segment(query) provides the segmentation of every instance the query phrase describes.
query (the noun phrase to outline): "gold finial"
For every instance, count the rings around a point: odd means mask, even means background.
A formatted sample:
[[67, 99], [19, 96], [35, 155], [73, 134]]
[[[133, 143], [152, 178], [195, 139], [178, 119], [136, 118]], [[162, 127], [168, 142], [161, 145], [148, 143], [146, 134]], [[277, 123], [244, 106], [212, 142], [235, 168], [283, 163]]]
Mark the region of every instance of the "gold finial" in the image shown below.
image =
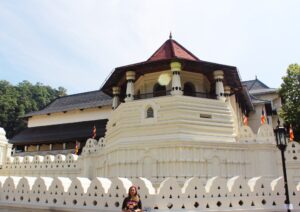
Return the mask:
[[169, 39], [172, 39], [172, 32], [170, 32], [169, 37]]

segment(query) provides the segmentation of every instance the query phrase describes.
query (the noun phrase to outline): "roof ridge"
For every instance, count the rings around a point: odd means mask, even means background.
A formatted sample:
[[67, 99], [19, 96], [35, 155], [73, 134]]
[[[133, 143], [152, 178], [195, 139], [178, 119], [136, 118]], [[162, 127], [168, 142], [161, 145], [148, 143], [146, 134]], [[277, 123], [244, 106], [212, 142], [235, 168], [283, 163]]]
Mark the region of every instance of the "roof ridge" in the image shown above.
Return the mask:
[[175, 55], [175, 51], [174, 46], [172, 41], [173, 41], [177, 42], [171, 38], [168, 40], [170, 44], [169, 44], [171, 47], [171, 53], [172, 57], [177, 57]]
[[249, 91], [250, 91], [256, 82], [257, 81], [257, 77], [254, 81], [253, 79], [252, 85], [249, 87]]
[[158, 52], [159, 52], [159, 50], [171, 39], [166, 40], [154, 53], [145, 61], [150, 61], [151, 58]]
[[[78, 96], [78, 95], [90, 93], [100, 91], [103, 93], [101, 90], [93, 90], [95, 91], [91, 91], [79, 93], [72, 94], [63, 96], [60, 96], [54, 99], [42, 108], [38, 110], [37, 111], [41, 111], [44, 110], [51, 105], [56, 101], [60, 99], [66, 98], [69, 97]], [[36, 112], [36, 111], [32, 111], [32, 112]]]
[[197, 56], [196, 56], [183, 46], [175, 40], [173, 39], [171, 40], [184, 50], [197, 60], [201, 61], [200, 60]]
[[99, 89], [100, 90], [96, 90], [84, 92], [72, 94], [64, 96], [58, 97], [59, 98], [63, 98], [67, 97], [80, 95], [89, 93], [98, 92], [96, 91], [104, 93], [102, 92], [104, 91], [102, 91]]

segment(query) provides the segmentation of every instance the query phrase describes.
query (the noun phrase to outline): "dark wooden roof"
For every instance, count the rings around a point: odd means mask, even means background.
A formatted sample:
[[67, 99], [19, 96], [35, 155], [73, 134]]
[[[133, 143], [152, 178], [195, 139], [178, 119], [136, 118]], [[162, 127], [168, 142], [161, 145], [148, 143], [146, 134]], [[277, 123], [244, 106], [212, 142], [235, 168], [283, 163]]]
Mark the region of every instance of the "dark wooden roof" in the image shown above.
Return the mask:
[[262, 82], [259, 80], [258, 80], [256, 76], [255, 80], [253, 80], [243, 81], [242, 84], [247, 87], [249, 91], [249, 95], [251, 99], [252, 104], [263, 104], [271, 102], [269, 101], [271, 100], [265, 99], [263, 99], [262, 95], [267, 94], [273, 94], [278, 92], [277, 89], [271, 88], [270, 88]]
[[269, 87], [262, 82], [256, 78], [254, 79], [256, 80], [252, 80], [244, 81], [241, 83], [247, 87], [249, 91], [253, 90], [264, 89], [269, 89]]
[[24, 117], [29, 117], [35, 115], [50, 114], [48, 113], [60, 112], [78, 109], [84, 109], [102, 106], [111, 105], [112, 101], [111, 97], [99, 90], [95, 90], [97, 91], [94, 91], [65, 96], [56, 99], [43, 109], [39, 111], [27, 113]]
[[64, 124], [56, 125], [44, 126], [28, 128], [24, 130], [12, 138], [9, 142], [15, 145], [41, 144], [57, 143], [61, 143], [74, 141], [79, 140], [85, 140], [92, 137], [92, 132], [94, 125], [96, 126], [97, 136], [96, 138], [103, 137], [105, 134], [106, 129], [107, 119], [100, 120], [81, 122]]

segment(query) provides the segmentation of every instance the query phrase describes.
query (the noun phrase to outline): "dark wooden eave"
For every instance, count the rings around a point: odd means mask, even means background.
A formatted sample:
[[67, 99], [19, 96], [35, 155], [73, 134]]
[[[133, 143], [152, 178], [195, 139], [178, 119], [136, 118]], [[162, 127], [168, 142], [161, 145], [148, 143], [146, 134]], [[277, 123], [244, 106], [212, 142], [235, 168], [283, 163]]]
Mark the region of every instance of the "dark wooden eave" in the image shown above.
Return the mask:
[[99, 120], [71, 123], [55, 125], [35, 127], [27, 128], [12, 138], [9, 142], [10, 143], [21, 146], [27, 145], [59, 143], [65, 143], [86, 140], [92, 137], [92, 131], [94, 126], [96, 126], [97, 136], [96, 138], [103, 137], [105, 134], [106, 129], [107, 119]]
[[112, 96], [112, 87], [117, 86], [122, 87], [126, 82], [126, 71], [135, 71], [136, 75], [136, 80], [141, 76], [145, 74], [150, 73], [158, 72], [166, 70], [170, 70], [170, 63], [174, 61], [181, 62], [183, 71], [185, 70], [197, 73], [201, 73], [207, 76], [210, 81], [213, 82], [213, 72], [216, 70], [223, 70], [225, 78], [224, 80], [224, 84], [229, 86], [236, 90], [241, 89], [242, 87], [239, 75], [236, 67], [204, 61], [195, 61], [179, 58], [172, 58], [174, 59], [169, 59], [153, 61], [147, 61], [130, 65], [119, 67], [114, 70], [109, 77], [102, 87], [101, 90], [108, 95]]

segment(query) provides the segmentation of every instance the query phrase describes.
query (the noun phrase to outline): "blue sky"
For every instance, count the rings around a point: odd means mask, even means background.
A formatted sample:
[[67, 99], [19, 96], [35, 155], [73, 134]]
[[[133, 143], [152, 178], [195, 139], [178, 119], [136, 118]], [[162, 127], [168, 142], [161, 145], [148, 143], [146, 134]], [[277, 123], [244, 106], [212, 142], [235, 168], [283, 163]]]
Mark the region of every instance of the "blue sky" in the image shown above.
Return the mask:
[[170, 0], [129, 1], [71, 0], [0, 0], [0, 80], [6, 80], [14, 84], [27, 80], [33, 83], [39, 82], [54, 87], [62, 86], [66, 88], [69, 94], [99, 89], [111, 71], [116, 67], [146, 60], [168, 37], [171, 30], [173, 34], [173, 38], [202, 60], [236, 66], [239, 70], [242, 80], [249, 80], [254, 79], [255, 75], [268, 86], [276, 88], [280, 86], [282, 77], [290, 63], [300, 63], [300, 1], [258, 0], [245, 1], [231, 0], [184, 1]]

